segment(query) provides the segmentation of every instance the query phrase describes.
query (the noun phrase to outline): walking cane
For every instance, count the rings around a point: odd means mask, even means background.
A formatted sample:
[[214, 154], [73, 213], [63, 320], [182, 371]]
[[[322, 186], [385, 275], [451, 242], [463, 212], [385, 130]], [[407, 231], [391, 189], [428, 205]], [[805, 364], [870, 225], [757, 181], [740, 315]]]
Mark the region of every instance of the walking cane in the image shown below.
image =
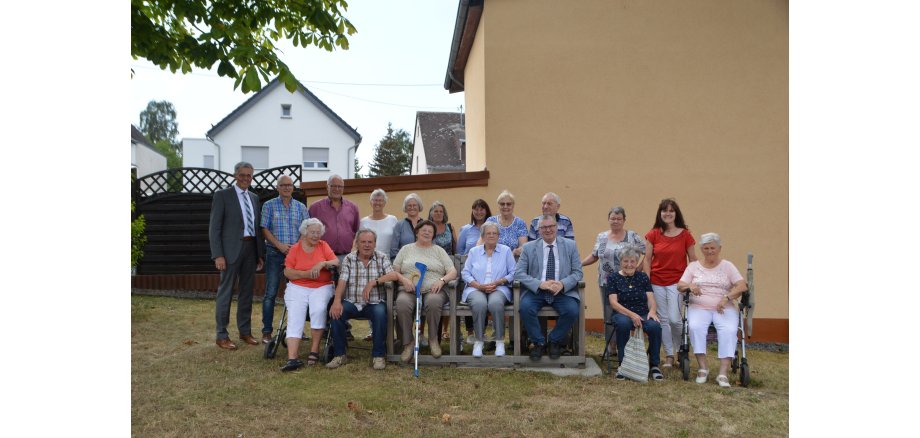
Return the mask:
[[415, 288], [416, 294], [415, 332], [414, 364], [414, 375], [417, 379], [419, 375], [418, 364], [420, 325], [421, 295], [421, 287], [427, 270], [427, 266], [420, 262], [416, 262], [415, 265], [419, 272]]

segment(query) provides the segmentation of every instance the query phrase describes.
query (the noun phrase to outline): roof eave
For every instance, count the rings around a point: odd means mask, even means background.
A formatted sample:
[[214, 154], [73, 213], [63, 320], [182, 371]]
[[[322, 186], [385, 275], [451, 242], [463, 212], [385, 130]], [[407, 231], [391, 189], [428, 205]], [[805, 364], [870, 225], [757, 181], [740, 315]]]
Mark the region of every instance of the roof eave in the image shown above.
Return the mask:
[[467, 60], [477, 31], [483, 8], [484, 0], [460, 0], [456, 20], [444, 85], [445, 89], [452, 93], [464, 91], [464, 73]]

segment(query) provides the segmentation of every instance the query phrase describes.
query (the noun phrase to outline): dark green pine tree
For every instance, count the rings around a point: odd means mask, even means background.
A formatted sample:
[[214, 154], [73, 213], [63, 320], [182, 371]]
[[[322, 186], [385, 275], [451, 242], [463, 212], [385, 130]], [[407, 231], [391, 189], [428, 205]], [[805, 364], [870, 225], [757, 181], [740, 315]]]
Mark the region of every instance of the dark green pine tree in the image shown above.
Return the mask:
[[410, 169], [412, 157], [412, 145], [409, 135], [406, 131], [401, 129], [394, 131], [392, 127], [392, 123], [388, 123], [387, 133], [380, 141], [376, 147], [375, 154], [372, 161], [369, 166], [368, 176], [372, 177], [381, 176], [395, 176], [408, 174]]

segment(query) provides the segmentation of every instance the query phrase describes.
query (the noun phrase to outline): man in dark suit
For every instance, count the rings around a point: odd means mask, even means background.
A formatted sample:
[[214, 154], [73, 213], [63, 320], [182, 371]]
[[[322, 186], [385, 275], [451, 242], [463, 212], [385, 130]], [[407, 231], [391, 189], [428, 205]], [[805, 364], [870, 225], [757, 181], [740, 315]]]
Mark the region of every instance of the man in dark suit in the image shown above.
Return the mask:
[[251, 322], [252, 302], [255, 272], [262, 269], [264, 254], [264, 244], [258, 233], [261, 211], [258, 196], [249, 191], [253, 175], [253, 166], [245, 161], [236, 164], [234, 170], [235, 184], [228, 188], [215, 192], [212, 203], [209, 227], [209, 235], [211, 256], [220, 275], [220, 279], [216, 301], [216, 344], [221, 348], [233, 350], [238, 348], [230, 339], [227, 331], [234, 283], [239, 279], [239, 287], [237, 313], [237, 323], [241, 340], [252, 345], [259, 344], [251, 335]]
[[537, 313], [544, 305], [551, 305], [559, 314], [555, 328], [549, 334], [549, 355], [551, 359], [558, 359], [561, 355], [564, 342], [578, 318], [581, 307], [578, 291], [578, 283], [583, 277], [580, 259], [575, 242], [566, 238], [557, 236], [557, 223], [554, 215], [543, 215], [538, 222], [538, 228], [541, 238], [525, 244], [517, 264], [514, 278], [521, 283], [522, 291], [520, 307], [520, 317], [529, 338], [535, 344], [530, 353], [530, 359], [536, 361], [541, 359], [544, 353], [546, 340], [543, 335]]

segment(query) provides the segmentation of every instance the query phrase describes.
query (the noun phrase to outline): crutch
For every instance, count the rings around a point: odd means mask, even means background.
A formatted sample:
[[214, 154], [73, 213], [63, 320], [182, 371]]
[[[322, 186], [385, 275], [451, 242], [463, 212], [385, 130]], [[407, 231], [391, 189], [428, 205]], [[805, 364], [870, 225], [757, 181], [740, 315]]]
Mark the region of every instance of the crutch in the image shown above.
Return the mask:
[[427, 266], [420, 262], [416, 262], [415, 265], [419, 272], [415, 288], [416, 296], [415, 330], [414, 366], [414, 375], [417, 379], [419, 375], [418, 364], [420, 325], [421, 297], [421, 287], [427, 270]]

